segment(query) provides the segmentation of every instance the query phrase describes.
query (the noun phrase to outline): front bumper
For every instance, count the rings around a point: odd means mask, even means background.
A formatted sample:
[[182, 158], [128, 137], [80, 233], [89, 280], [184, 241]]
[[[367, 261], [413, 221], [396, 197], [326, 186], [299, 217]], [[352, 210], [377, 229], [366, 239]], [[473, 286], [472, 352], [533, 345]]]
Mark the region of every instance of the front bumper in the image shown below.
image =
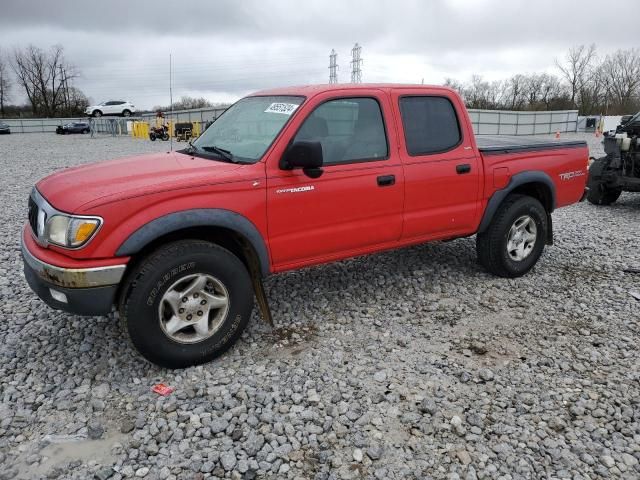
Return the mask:
[[80, 315], [105, 315], [109, 313], [115, 301], [117, 289], [126, 269], [126, 265], [119, 265], [91, 268], [68, 268], [58, 267], [39, 260], [28, 249], [23, 240], [22, 251], [25, 278], [33, 291], [48, 305], [53, 308]]

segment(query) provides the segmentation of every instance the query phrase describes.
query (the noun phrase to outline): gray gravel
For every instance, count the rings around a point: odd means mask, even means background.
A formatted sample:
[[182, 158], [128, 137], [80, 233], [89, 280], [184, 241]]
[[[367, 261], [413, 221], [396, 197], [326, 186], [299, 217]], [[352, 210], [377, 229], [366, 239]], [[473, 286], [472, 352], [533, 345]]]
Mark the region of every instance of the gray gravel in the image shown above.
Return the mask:
[[[266, 284], [277, 326], [273, 331], [255, 316], [237, 346], [212, 364], [172, 372], [150, 365], [135, 353], [115, 316], [84, 318], [52, 311], [33, 295], [22, 278], [18, 236], [26, 215], [26, 200], [33, 182], [56, 169], [92, 160], [167, 148], [167, 144], [122, 138], [64, 137], [34, 134], [0, 137], [2, 235], [0, 245], [0, 478], [153, 479], [251, 478], [318, 479], [380, 478], [514, 479], [543, 478], [638, 478], [640, 474], [640, 303], [628, 293], [640, 290], [640, 275], [623, 273], [624, 267], [639, 266], [640, 195], [625, 195], [611, 208], [597, 208], [584, 203], [554, 213], [556, 246], [547, 249], [538, 266], [524, 278], [506, 281], [486, 274], [476, 264], [474, 238], [410, 248], [272, 277]], [[160, 381], [177, 389], [165, 398], [151, 392], [151, 387]]]

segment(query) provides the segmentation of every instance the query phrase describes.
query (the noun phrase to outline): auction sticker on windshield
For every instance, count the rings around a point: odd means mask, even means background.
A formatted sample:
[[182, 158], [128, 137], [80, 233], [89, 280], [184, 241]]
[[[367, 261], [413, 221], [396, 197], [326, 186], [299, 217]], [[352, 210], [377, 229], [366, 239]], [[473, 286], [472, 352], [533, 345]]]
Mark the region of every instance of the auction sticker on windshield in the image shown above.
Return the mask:
[[297, 109], [298, 105], [290, 103], [272, 103], [263, 113], [278, 113], [288, 115], [290, 115]]

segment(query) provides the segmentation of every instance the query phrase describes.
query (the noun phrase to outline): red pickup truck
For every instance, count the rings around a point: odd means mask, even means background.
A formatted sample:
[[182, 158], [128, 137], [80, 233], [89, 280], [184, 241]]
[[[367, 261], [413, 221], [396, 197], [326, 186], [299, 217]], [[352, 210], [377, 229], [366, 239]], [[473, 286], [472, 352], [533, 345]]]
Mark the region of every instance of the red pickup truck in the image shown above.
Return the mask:
[[165, 367], [181, 367], [209, 361], [231, 346], [246, 326], [256, 298], [262, 316], [271, 319], [261, 279], [270, 274], [435, 240], [447, 240], [476, 234], [478, 260], [488, 271], [503, 277], [518, 277], [534, 267], [545, 245], [552, 245], [552, 211], [584, 199], [589, 154], [585, 142], [515, 137], [475, 137], [464, 104], [453, 90], [433, 86], [359, 84], [294, 87], [258, 92], [235, 103], [185, 150], [132, 157], [66, 169], [39, 181], [30, 195], [28, 221], [21, 236], [25, 275], [32, 289], [51, 307], [78, 314], [103, 315], [117, 307], [136, 348], [149, 360]]

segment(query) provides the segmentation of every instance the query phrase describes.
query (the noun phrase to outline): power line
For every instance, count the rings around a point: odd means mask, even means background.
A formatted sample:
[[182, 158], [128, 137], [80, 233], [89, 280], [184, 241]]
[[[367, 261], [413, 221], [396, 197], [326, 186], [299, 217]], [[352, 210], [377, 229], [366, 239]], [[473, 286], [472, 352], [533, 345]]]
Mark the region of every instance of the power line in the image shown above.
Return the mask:
[[337, 54], [333, 48], [329, 57], [330, 60], [329, 65], [329, 83], [334, 84], [338, 83], [337, 76], [338, 65], [337, 64]]
[[361, 53], [362, 47], [356, 42], [354, 46], [351, 51], [352, 55], [351, 66], [352, 67], [351, 74], [351, 83], [362, 83], [362, 73], [361, 66], [363, 62], [361, 57]]

